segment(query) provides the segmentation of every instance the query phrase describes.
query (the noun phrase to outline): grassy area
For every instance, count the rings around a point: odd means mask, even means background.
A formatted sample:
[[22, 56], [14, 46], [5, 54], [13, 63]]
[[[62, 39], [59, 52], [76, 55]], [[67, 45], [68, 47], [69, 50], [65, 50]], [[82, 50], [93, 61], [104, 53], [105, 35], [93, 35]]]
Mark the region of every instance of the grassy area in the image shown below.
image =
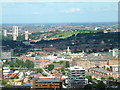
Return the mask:
[[67, 32], [63, 31], [65, 32], [56, 33], [49, 37], [60, 38], [66, 38], [79, 33], [92, 33], [97, 31], [91, 30], [71, 30], [69, 31], [65, 31]]
[[78, 33], [80, 32], [73, 32], [69, 31], [67, 32], [63, 32], [52, 36], [52, 37], [59, 38], [66, 38]]

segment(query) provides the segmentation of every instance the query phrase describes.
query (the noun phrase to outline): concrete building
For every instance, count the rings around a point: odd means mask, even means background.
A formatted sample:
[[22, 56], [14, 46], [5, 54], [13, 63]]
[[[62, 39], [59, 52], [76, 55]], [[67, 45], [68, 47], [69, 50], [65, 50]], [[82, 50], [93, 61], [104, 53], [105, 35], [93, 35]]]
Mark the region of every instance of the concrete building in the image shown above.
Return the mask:
[[43, 78], [39, 78], [41, 79], [35, 79], [33, 80], [33, 84], [32, 88], [34, 88], [31, 90], [54, 90], [52, 89], [57, 90], [61, 90], [62, 88], [62, 80], [57, 78], [47, 78], [49, 79]]
[[102, 68], [91, 68], [90, 70], [89, 68], [89, 73], [92, 77], [97, 78], [104, 77], [105, 78], [112, 77], [118, 79], [116, 78], [120, 77], [120, 72], [113, 72], [106, 70]]
[[81, 67], [76, 66], [68, 68], [67, 74], [68, 76], [68, 88], [83, 88], [86, 83], [85, 78], [85, 69], [84, 69]]
[[16, 34], [17, 38], [18, 36], [18, 28], [19, 30], [18, 26], [13, 26], [12, 30], [13, 28], [13, 34]]
[[28, 34], [30, 33], [27, 31], [25, 31], [25, 40], [28, 40], [29, 38]]
[[13, 26], [12, 31], [13, 29], [13, 40], [17, 40], [18, 34], [18, 26]]
[[17, 40], [17, 38], [16, 34], [13, 33], [13, 40]]
[[4, 79], [7, 78], [9, 78], [9, 75], [8, 75], [10, 72], [11, 71], [9, 67], [3, 67], [3, 75]]
[[12, 57], [12, 53], [14, 52], [11, 51], [4, 51], [0, 52], [1, 57], [0, 58], [1, 59], [8, 59]]
[[101, 27], [95, 27], [95, 30], [97, 30], [101, 29]]
[[120, 72], [120, 65], [105, 65], [104, 67], [107, 71], [107, 69], [111, 71], [112, 72]]
[[114, 50], [109, 50], [110, 55], [113, 56], [118, 57], [120, 54], [120, 50], [118, 49], [112, 49]]
[[6, 37], [7, 37], [7, 30], [3, 30], [3, 36]]
[[2, 80], [3, 72], [2, 66], [3, 66], [1, 61], [0, 63], [0, 80]]

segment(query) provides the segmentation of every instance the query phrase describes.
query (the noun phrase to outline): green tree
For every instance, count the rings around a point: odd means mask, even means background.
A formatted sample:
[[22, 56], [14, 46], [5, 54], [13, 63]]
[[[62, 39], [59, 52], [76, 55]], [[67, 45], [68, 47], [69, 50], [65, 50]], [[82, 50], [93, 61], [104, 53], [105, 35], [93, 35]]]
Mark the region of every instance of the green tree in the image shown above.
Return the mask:
[[103, 89], [107, 86], [101, 81], [97, 83], [99, 84], [96, 85], [96, 88]]
[[8, 81], [9, 80], [3, 79], [2, 81], [2, 85], [6, 85]]
[[104, 76], [103, 78], [102, 76], [101, 79], [105, 80]]
[[24, 61], [20, 60], [16, 60], [16, 62], [18, 65], [18, 67], [25, 67], [25, 65]]
[[62, 64], [65, 62], [63, 61], [58, 62], [61, 64]]
[[62, 72], [66, 70], [65, 69], [63, 66], [61, 69]]
[[70, 67], [69, 61], [66, 61], [66, 65], [65, 66], [66, 68]]
[[28, 68], [34, 68], [34, 62], [29, 60], [26, 60], [25, 63], [25, 67]]
[[90, 83], [92, 80], [92, 76], [88, 75], [90, 76], [86, 76], [86, 77]]
[[54, 69], [54, 65], [53, 64], [49, 64], [48, 66], [48, 70], [51, 71]]
[[38, 73], [42, 73], [44, 71], [40, 68], [37, 68], [36, 71]]
[[107, 70], [110, 71], [110, 68], [107, 67]]
[[64, 72], [63, 70], [62, 75], [65, 75], [65, 71]]
[[87, 89], [92, 89], [94, 87], [90, 84], [87, 84], [87, 86], [86, 84], [84, 88]]
[[109, 80], [114, 80], [114, 78], [112, 77], [108, 77]]
[[9, 65], [11, 67], [15, 67], [16, 65], [16, 63], [10, 62]]
[[32, 55], [31, 57], [35, 57], [37, 55], [33, 54]]

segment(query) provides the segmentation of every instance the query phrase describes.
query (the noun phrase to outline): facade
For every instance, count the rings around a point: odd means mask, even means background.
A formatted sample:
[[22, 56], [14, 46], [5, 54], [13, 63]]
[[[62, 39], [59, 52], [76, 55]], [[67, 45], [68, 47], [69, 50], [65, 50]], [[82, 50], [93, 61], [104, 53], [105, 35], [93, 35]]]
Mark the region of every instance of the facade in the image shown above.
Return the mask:
[[106, 70], [102, 68], [92, 68], [88, 70], [90, 71], [89, 72], [93, 77], [97, 78], [98, 77], [102, 77], [106, 78], [111, 77], [116, 78], [116, 79], [120, 77], [120, 72], [113, 72]]
[[0, 80], [2, 80], [3, 73], [2, 64], [0, 61]]
[[13, 33], [16, 34], [17, 38], [18, 36], [18, 28], [19, 30], [18, 26], [13, 26]]
[[34, 88], [31, 90], [53, 90], [53, 89], [57, 90], [61, 90], [62, 88], [62, 80], [57, 78], [38, 78], [40, 79], [35, 79], [33, 80], [33, 84], [32, 88]]
[[4, 51], [2, 52], [0, 52], [1, 57], [0, 58], [1, 59], [8, 59], [12, 57], [12, 53], [14, 52], [10, 51], [5, 51], [7, 52]]
[[11, 70], [10, 69], [9, 67], [3, 67], [2, 71], [3, 69], [3, 75], [4, 79], [9, 78], [9, 74]]
[[60, 69], [65, 65], [58, 63], [53, 63], [54, 67], [54, 69]]
[[18, 26], [13, 26], [12, 31], [13, 29], [13, 40], [17, 40], [18, 34]]
[[13, 40], [17, 40], [17, 38], [16, 34], [13, 33]]
[[85, 79], [85, 69], [82, 68], [77, 66], [72, 67], [68, 68], [68, 73], [67, 71], [68, 79], [68, 88], [83, 88], [86, 83], [84, 82], [86, 82]]
[[7, 30], [3, 30], [3, 36], [6, 37], [7, 37]]
[[27, 31], [25, 31], [25, 40], [28, 40], [29, 38], [28, 34], [30, 33]]
[[120, 50], [118, 49], [112, 49], [114, 50], [109, 50], [110, 55], [116, 57], [118, 57], [120, 54]]
[[104, 66], [106, 70], [108, 69], [112, 72], [120, 72], [120, 65], [106, 65]]

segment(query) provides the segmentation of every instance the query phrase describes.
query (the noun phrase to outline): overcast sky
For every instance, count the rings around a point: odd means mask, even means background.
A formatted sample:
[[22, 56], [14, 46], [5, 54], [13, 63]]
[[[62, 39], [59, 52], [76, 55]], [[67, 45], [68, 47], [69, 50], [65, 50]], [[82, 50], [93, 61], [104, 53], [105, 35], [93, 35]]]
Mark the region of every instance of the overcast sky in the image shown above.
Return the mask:
[[118, 20], [118, 3], [116, 2], [8, 2], [2, 4], [2, 14], [1, 19], [2, 17], [2, 23], [63, 23], [80, 22], [117, 22]]

